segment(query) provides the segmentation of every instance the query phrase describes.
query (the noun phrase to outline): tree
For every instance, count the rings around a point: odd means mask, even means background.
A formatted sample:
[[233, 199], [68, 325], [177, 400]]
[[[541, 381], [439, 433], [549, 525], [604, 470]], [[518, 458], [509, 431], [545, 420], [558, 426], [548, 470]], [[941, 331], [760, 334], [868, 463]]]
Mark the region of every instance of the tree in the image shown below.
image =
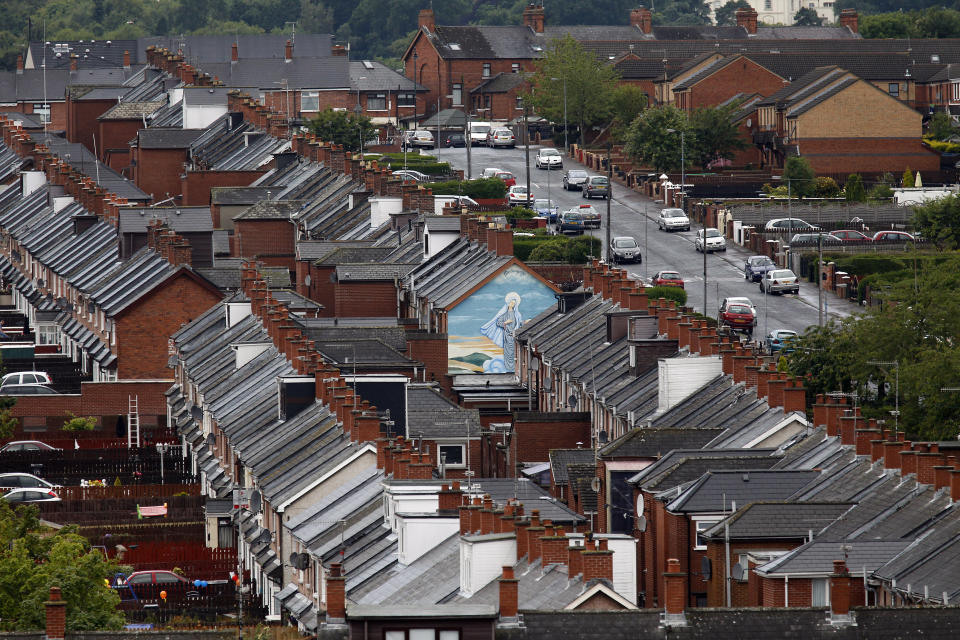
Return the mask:
[[847, 179], [844, 190], [846, 201], [861, 202], [866, 201], [866, 193], [862, 178], [859, 174], [850, 174]]
[[94, 430], [96, 425], [96, 419], [92, 417], [82, 417], [78, 416], [67, 410], [65, 420], [62, 426], [62, 430], [67, 432], [88, 431]]
[[950, 115], [942, 111], [937, 111], [931, 118], [928, 124], [927, 135], [936, 140], [944, 141], [956, 134], [956, 128]]
[[45, 609], [43, 603], [48, 600], [50, 587], [59, 586], [66, 604], [66, 631], [121, 629], [125, 617], [116, 609], [121, 598], [104, 582], [119, 569], [113, 561], [108, 561], [101, 552], [92, 550], [88, 542], [76, 534], [71, 526], [52, 533], [41, 527], [36, 506], [18, 506], [15, 511], [6, 501], [0, 500], [0, 629], [6, 631], [43, 629], [45, 625]]
[[960, 196], [950, 195], [914, 208], [914, 225], [919, 232], [941, 250], [952, 251], [960, 248]]
[[908, 166], [904, 171], [902, 178], [902, 186], [905, 188], [913, 188], [915, 185], [915, 180], [914, 175]]
[[568, 34], [564, 38], [551, 40], [531, 79], [531, 92], [527, 99], [539, 115], [555, 122], [564, 122], [564, 90], [566, 97], [566, 113], [568, 122], [579, 125], [581, 143], [585, 142], [586, 127], [609, 121], [612, 94], [618, 78], [616, 69], [586, 50]]
[[789, 190], [792, 196], [801, 198], [813, 196], [816, 189], [815, 174], [808, 160], [801, 156], [792, 156], [786, 161], [783, 173], [782, 180], [789, 185]]
[[794, 16], [794, 24], [798, 26], [822, 26], [823, 20], [817, 13], [815, 9], [805, 7], [801, 7]]
[[648, 100], [647, 96], [640, 87], [630, 84], [625, 84], [615, 88], [611, 95], [611, 136], [618, 142], [623, 142], [630, 124], [646, 109]]
[[715, 15], [715, 21], [718, 26], [736, 26], [736, 13], [739, 8], [750, 9], [751, 6], [747, 0], [728, 0], [725, 4], [716, 10]]
[[[682, 141], [685, 150], [697, 149], [697, 141], [685, 113], [673, 106], [668, 105], [648, 109], [632, 123], [626, 137], [625, 152], [633, 158], [654, 168], [658, 173], [678, 169], [681, 165], [682, 150], [680, 132], [683, 132]], [[691, 154], [687, 153], [685, 158], [687, 165], [691, 164]]]
[[706, 25], [711, 23], [709, 6], [702, 0], [673, 0], [654, 15], [654, 21], [658, 24], [681, 25]]
[[376, 131], [369, 118], [346, 111], [335, 111], [329, 107], [318, 113], [309, 123], [310, 130], [322, 140], [342, 145], [347, 151], [359, 151], [361, 139], [366, 140], [373, 136]]
[[820, 198], [834, 198], [838, 196], [841, 191], [839, 186], [833, 178], [825, 176], [818, 176], [814, 182], [814, 196]]
[[334, 14], [333, 10], [323, 3], [317, 0], [300, 0], [300, 19], [298, 27], [308, 33], [332, 33], [334, 30]]
[[[690, 116], [691, 129], [694, 136], [694, 143], [692, 151], [696, 158], [697, 164], [705, 169], [712, 162], [722, 159], [728, 160], [733, 158], [739, 150], [746, 148], [747, 144], [737, 126], [732, 120], [733, 113], [737, 110], [739, 103], [735, 102], [726, 105], [709, 108], [696, 108]], [[689, 144], [687, 154], [691, 153], [691, 148]]]

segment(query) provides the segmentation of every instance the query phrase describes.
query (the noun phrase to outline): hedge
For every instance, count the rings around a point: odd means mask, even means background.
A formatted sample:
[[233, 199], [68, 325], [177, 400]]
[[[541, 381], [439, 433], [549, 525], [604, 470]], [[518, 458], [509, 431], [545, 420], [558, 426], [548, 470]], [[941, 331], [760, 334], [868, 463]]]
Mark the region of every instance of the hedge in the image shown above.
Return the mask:
[[504, 182], [497, 178], [487, 178], [474, 180], [435, 182], [430, 185], [434, 195], [461, 195], [468, 196], [474, 199], [500, 199], [506, 196], [507, 188]]
[[670, 286], [654, 286], [645, 288], [648, 300], [656, 300], [662, 298], [669, 300], [674, 300], [678, 306], [685, 306], [687, 299], [687, 292], [682, 288]]
[[[599, 239], [592, 236], [584, 235], [571, 238], [564, 236], [552, 236], [544, 234], [539, 234], [532, 236], [514, 236], [514, 256], [523, 261], [529, 261], [532, 252], [539, 247], [550, 245], [550, 249], [544, 248], [537, 255], [550, 257], [549, 261], [562, 261], [572, 264], [584, 264], [590, 256], [600, 256], [601, 244]], [[539, 258], [532, 261], [541, 261]]]

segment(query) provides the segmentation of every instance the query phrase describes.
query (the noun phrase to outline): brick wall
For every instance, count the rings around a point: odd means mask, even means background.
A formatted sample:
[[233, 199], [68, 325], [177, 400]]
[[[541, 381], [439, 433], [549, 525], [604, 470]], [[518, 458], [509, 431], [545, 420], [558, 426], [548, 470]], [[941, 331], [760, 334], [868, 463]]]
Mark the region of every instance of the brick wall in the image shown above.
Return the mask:
[[684, 104], [686, 111], [701, 107], [713, 107], [731, 98], [739, 93], [758, 93], [765, 96], [770, 95], [784, 86], [784, 80], [774, 73], [749, 59], [741, 57], [720, 70], [692, 86], [687, 92], [688, 96]]
[[336, 317], [396, 317], [398, 312], [397, 297], [397, 289], [393, 282], [337, 282], [335, 289]]
[[899, 175], [908, 167], [914, 171], [931, 172], [939, 172], [939, 156], [922, 145], [918, 134], [917, 138], [854, 138], [850, 137], [836, 138], [806, 138], [800, 141], [801, 152], [818, 174], [833, 174], [845, 176], [851, 173], [880, 173], [889, 171]]
[[583, 279], [583, 271], [586, 265], [577, 265], [553, 263], [527, 263], [527, 266], [541, 276], [553, 283], [558, 285], [567, 282], [581, 282]]
[[[726, 602], [725, 583], [726, 570], [725, 557], [726, 551], [724, 543], [710, 541], [705, 555], [711, 560], [712, 574], [707, 586], [707, 607], [724, 607]], [[758, 540], [735, 540], [730, 543], [731, 565], [737, 564], [739, 555], [753, 551], [776, 550], [791, 550], [799, 546], [802, 542], [779, 541], [775, 542]], [[731, 601], [733, 607], [754, 607], [761, 606], [759, 593], [751, 593], [750, 586], [747, 581], [731, 580]]]
[[[100, 100], [74, 100], [68, 96], [66, 107], [67, 118], [66, 125], [66, 137], [69, 142], [80, 143], [87, 147], [92, 153], [94, 149], [93, 137], [98, 133], [98, 122], [97, 118], [111, 108], [116, 105], [116, 99]], [[96, 143], [99, 150], [100, 141]]]
[[253, 259], [263, 256], [286, 258], [283, 262], [288, 269], [294, 270], [295, 245], [296, 227], [287, 219], [253, 220], [247, 220], [237, 219], [235, 223], [234, 257]]
[[425, 368], [424, 377], [426, 381], [434, 380], [440, 382], [441, 388], [449, 397], [450, 391], [450, 379], [447, 375], [448, 365], [448, 338], [446, 334], [438, 333], [429, 333], [425, 331], [418, 330], [407, 333], [407, 356], [412, 359], [423, 363]]
[[514, 436], [517, 440], [517, 459], [524, 461], [548, 461], [550, 449], [567, 448], [576, 448], [578, 443], [590, 443], [590, 417], [588, 412], [515, 412], [514, 417]]
[[131, 308], [116, 318], [117, 343], [114, 350], [118, 357], [118, 377], [122, 379], [163, 379], [171, 377], [171, 370], [167, 368], [169, 337], [183, 325], [190, 322], [219, 301], [221, 296], [214, 290], [200, 284], [182, 270], [178, 275], [145, 296]]
[[[116, 171], [121, 172], [129, 166], [130, 154], [129, 141], [137, 137], [137, 133], [143, 125], [142, 120], [109, 120], [99, 122], [98, 147], [99, 158]], [[128, 171], [126, 176], [131, 177]]]
[[[153, 196], [154, 201], [160, 201], [172, 196], [176, 196], [182, 193], [180, 176], [183, 172], [183, 165], [187, 157], [187, 151], [183, 149], [149, 149], [137, 148], [134, 152], [137, 163], [133, 171], [134, 181], [137, 187], [146, 193]], [[181, 201], [182, 206], [187, 203]]]
[[[210, 206], [210, 189], [214, 187], [248, 186], [265, 173], [265, 170], [238, 171], [208, 171], [188, 170], [186, 174], [186, 178], [182, 183], [182, 191], [176, 191], [183, 194], [183, 200], [179, 203], [184, 206]], [[182, 171], [182, 166], [178, 174]]]

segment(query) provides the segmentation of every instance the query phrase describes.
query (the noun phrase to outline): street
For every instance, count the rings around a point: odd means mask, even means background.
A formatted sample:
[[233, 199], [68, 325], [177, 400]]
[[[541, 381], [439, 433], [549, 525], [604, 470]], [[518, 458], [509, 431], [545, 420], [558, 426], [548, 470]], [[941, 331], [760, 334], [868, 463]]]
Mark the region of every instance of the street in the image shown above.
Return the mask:
[[[655, 220], [662, 205], [614, 181], [611, 208], [611, 237], [633, 236], [642, 248], [643, 264], [623, 264], [631, 276], [646, 281], [659, 270], [670, 269], [681, 272], [688, 295], [688, 305], [699, 311], [704, 310], [704, 256], [695, 250], [694, 243], [697, 229], [695, 221], [690, 232], [661, 232]], [[818, 323], [817, 290], [809, 283], [802, 281], [800, 295], [762, 295], [758, 283], [749, 283], [744, 280], [743, 265], [749, 253], [728, 239], [726, 252], [707, 254], [707, 314], [716, 316], [720, 301], [727, 296], [748, 296], [757, 308], [758, 322], [755, 333], [759, 340], [773, 329], [789, 329], [800, 332]], [[537, 146], [530, 146], [530, 188], [535, 198], [551, 198], [561, 211], [586, 202], [579, 191], [564, 191], [561, 178], [567, 169], [584, 167], [565, 155], [563, 170], [537, 170], [535, 164]], [[479, 177], [484, 168], [495, 167], [513, 172], [518, 185], [526, 185], [524, 147], [514, 149], [473, 147], [471, 151], [472, 177]], [[859, 309], [856, 305], [826, 293], [824, 298], [829, 318], [847, 317]], [[445, 148], [440, 150], [440, 159], [459, 169], [467, 169], [465, 148]], [[589, 230], [604, 244], [606, 234], [606, 201], [594, 198], [591, 202], [603, 216], [603, 226], [598, 230]]]

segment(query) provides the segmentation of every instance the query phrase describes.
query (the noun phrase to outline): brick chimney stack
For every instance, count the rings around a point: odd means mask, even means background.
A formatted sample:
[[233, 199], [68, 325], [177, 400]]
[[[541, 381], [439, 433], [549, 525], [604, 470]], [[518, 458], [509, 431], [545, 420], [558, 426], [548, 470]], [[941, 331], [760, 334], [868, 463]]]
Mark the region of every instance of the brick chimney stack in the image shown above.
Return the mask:
[[293, 55], [293, 48], [291, 40], [287, 40], [285, 46], [285, 62], [291, 62]]
[[17, 56], [16, 69], [17, 75], [22, 75], [24, 70], [24, 62], [22, 54]]
[[667, 562], [667, 569], [664, 574], [665, 590], [665, 622], [670, 625], [681, 626], [685, 624], [686, 586], [686, 573], [680, 570], [680, 563], [678, 559], [670, 558]]
[[518, 612], [518, 581], [514, 575], [514, 571], [512, 566], [502, 566], [502, 576], [499, 580], [499, 613], [501, 619], [516, 619]]
[[531, 29], [536, 33], [543, 33], [545, 22], [545, 11], [543, 6], [538, 6], [530, 3], [523, 11], [523, 24]]
[[641, 6], [630, 11], [630, 26], [638, 28], [643, 34], [650, 34], [652, 31], [652, 14], [651, 10], [643, 6]]
[[345, 578], [342, 573], [342, 563], [332, 563], [330, 569], [330, 574], [327, 579], [327, 603], [326, 618], [328, 623], [341, 623], [345, 621]]
[[49, 594], [50, 599], [45, 604], [46, 624], [45, 628], [46, 640], [63, 640], [65, 636], [65, 628], [66, 602], [61, 599], [61, 589], [58, 587], [51, 587]]
[[123, 68], [129, 70], [131, 67], [131, 59], [129, 50], [124, 50], [123, 57]]
[[237, 62], [239, 58], [238, 53], [238, 46], [237, 42], [233, 42], [231, 46], [231, 63]]
[[831, 621], [835, 623], [849, 619], [851, 598], [850, 587], [850, 576], [844, 560], [836, 560], [833, 562], [834, 570], [830, 578]]
[[754, 35], [757, 33], [758, 21], [758, 12], [752, 8], [742, 8], [737, 10], [735, 15], [737, 26], [744, 28], [748, 35]]
[[858, 12], [854, 9], [843, 9], [840, 14], [839, 19], [839, 23], [842, 27], [846, 27], [854, 34], [858, 34]]
[[423, 9], [419, 11], [418, 20], [418, 27], [427, 29], [427, 31], [432, 32], [435, 30], [435, 17], [433, 9]]

